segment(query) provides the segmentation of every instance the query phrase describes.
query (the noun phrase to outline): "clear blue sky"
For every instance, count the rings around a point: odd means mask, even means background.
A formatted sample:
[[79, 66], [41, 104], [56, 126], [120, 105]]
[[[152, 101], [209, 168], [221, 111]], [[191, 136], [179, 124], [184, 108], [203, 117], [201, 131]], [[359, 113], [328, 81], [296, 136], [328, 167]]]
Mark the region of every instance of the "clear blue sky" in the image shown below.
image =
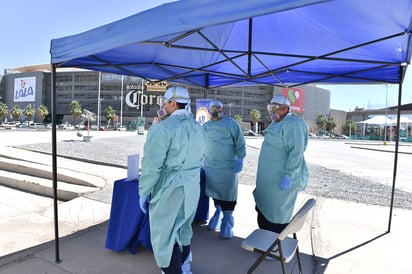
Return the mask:
[[[51, 39], [58, 38], [82, 32], [129, 16], [143, 10], [148, 9], [173, 0], [74, 0], [67, 1], [58, 0], [11, 0], [1, 2], [2, 13], [0, 17], [1, 34], [0, 51], [0, 74], [4, 69], [31, 65], [51, 63], [49, 51]], [[387, 87], [383, 85], [337, 85], [317, 86], [331, 90], [331, 108], [348, 111], [353, 110], [356, 106], [370, 109], [386, 107], [386, 102], [389, 107], [397, 104], [398, 85], [391, 85]], [[412, 103], [412, 66], [408, 71], [403, 88], [402, 104]], [[386, 89], [388, 89], [388, 95], [386, 98]]]

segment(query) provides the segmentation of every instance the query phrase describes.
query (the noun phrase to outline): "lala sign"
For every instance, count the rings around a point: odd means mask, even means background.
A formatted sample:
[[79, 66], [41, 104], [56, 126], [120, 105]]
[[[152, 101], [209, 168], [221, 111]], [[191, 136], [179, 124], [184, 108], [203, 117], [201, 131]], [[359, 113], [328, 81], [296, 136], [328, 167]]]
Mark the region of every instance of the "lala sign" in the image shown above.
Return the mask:
[[27, 77], [23, 78], [17, 78], [15, 79], [14, 88], [14, 102], [33, 102], [35, 101], [36, 77]]
[[130, 107], [138, 109], [140, 108], [140, 104], [143, 105], [147, 104], [152, 105], [155, 103], [159, 105], [159, 107], [162, 103], [162, 96], [159, 96], [151, 94], [144, 94], [140, 86], [139, 87], [133, 86], [127, 86], [127, 89], [130, 90], [126, 95], [125, 98], [126, 104]]

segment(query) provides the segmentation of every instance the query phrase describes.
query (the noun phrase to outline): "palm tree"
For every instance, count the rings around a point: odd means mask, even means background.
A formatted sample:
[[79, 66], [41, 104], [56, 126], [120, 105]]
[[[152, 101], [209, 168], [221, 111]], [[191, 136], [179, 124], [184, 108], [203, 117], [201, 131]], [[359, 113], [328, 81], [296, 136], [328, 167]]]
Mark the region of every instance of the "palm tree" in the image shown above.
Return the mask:
[[10, 113], [11, 113], [12, 116], [14, 121], [18, 120], [22, 114], [22, 112], [21, 108], [17, 105], [15, 105], [12, 109]]
[[106, 113], [106, 119], [108, 122], [108, 127], [114, 119], [116, 115], [116, 111], [114, 110], [112, 106], [108, 106], [105, 111]]
[[82, 115], [82, 109], [80, 104], [79, 101], [75, 100], [72, 100], [70, 106], [70, 113], [73, 118], [73, 124], [75, 124], [75, 120]]
[[37, 111], [39, 114], [41, 120], [43, 123], [45, 118], [49, 113], [48, 108], [44, 105], [40, 105], [37, 110]]
[[256, 109], [252, 109], [249, 114], [249, 117], [252, 122], [252, 130], [254, 124], [255, 133], [258, 133], [258, 127], [257, 125], [261, 117], [261, 113], [260, 111]]
[[325, 115], [324, 117], [321, 113], [320, 115], [318, 115], [315, 121], [316, 127], [317, 125], [318, 131], [319, 129], [321, 134], [325, 133], [323, 132], [326, 125], [326, 120]]
[[345, 121], [342, 127], [342, 128], [346, 135], [348, 135], [350, 138], [350, 135], [355, 134], [356, 128], [356, 123], [351, 120], [346, 120], [348, 121]]
[[8, 113], [8, 107], [5, 103], [1, 102], [0, 103], [0, 123], [2, 123], [4, 118]]
[[235, 117], [234, 118], [239, 124], [243, 122], [242, 116], [238, 114], [237, 114], [233, 116]]
[[326, 131], [330, 134], [336, 127], [336, 121], [334, 117], [328, 116], [328, 119], [327, 117], [325, 125]]
[[24, 115], [26, 115], [26, 119], [29, 123], [30, 122], [32, 117], [34, 116], [35, 112], [35, 111], [30, 103], [29, 105], [27, 105], [24, 111]]

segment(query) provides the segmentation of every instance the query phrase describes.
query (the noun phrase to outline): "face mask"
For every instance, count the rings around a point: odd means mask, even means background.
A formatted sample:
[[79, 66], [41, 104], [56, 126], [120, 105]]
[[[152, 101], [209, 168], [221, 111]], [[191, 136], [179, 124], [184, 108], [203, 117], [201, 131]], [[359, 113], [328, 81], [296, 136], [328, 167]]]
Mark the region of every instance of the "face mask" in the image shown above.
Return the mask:
[[212, 106], [210, 110], [210, 111], [212, 118], [222, 118], [223, 116], [223, 112], [221, 107]]
[[279, 114], [275, 112], [276, 113], [274, 113], [271, 115], [270, 116], [271, 121], [274, 122], [280, 118], [280, 115]]
[[169, 115], [166, 110], [165, 108], [162, 108], [158, 110], [157, 113], [158, 117], [162, 120], [166, 119]]
[[223, 117], [223, 113], [220, 111], [212, 111], [211, 114], [212, 118], [221, 118]]

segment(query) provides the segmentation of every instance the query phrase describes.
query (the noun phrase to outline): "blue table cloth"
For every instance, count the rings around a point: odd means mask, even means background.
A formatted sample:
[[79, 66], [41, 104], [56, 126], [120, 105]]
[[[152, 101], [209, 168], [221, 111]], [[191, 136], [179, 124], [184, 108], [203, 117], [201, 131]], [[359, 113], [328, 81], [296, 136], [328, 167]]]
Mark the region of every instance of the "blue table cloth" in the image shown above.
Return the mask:
[[198, 206], [194, 221], [200, 222], [203, 221], [207, 221], [209, 217], [209, 198], [205, 193], [205, 172], [203, 168], [202, 167], [200, 174], [200, 194]]
[[[139, 204], [138, 181], [131, 181], [127, 179], [121, 179], [114, 182], [111, 209], [105, 245], [106, 248], [115, 251], [121, 251], [128, 250], [131, 254], [136, 254], [138, 245], [145, 247], [147, 249], [152, 250], [150, 239], [150, 230], [148, 214], [144, 214], [141, 210]], [[209, 197], [205, 195], [205, 176], [203, 168], [200, 174], [200, 183], [201, 189], [198, 206], [194, 221], [207, 221], [209, 216]]]
[[105, 246], [108, 249], [115, 251], [123, 251], [127, 249], [130, 253], [135, 254], [137, 251], [137, 246], [140, 245], [150, 250], [152, 249], [150, 239], [150, 231], [148, 215], [143, 213], [140, 209], [139, 205], [138, 182], [125, 179], [121, 179], [114, 182], [111, 210]]

